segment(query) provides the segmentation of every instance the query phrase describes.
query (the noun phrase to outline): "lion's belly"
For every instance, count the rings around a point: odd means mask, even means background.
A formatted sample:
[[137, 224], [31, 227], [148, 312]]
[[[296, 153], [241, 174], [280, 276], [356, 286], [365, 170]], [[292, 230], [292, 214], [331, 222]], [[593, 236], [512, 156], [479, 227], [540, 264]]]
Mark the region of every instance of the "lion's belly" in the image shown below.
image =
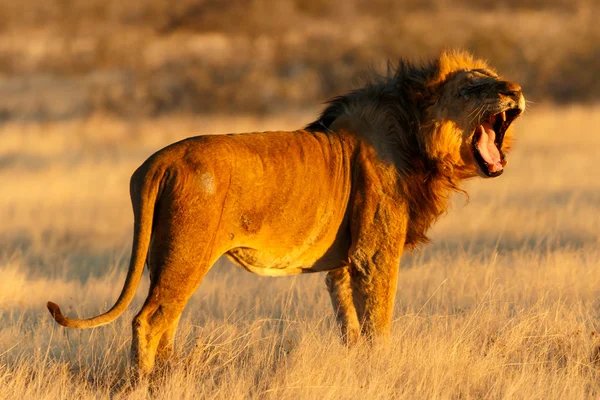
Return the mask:
[[291, 257], [271, 254], [254, 249], [241, 247], [230, 250], [226, 255], [233, 261], [247, 270], [256, 274], [266, 276], [283, 276], [303, 273], [311, 267], [304, 265], [298, 265], [296, 260]]
[[[249, 271], [260, 275], [275, 276], [324, 271], [339, 268], [346, 262], [350, 243], [350, 236], [347, 224], [346, 208], [330, 209], [331, 203], [323, 201], [315, 201], [312, 205], [304, 206], [297, 203], [293, 204], [276, 218], [270, 219], [265, 223], [259, 225], [256, 230], [248, 229], [237, 229], [237, 234], [231, 241], [232, 248], [226, 253], [230, 258]], [[292, 217], [295, 213], [294, 208], [302, 209], [302, 219], [293, 222]], [[253, 219], [247, 218], [249, 225]]]
[[[244, 247], [235, 248], [226, 253], [230, 259], [250, 272], [265, 276], [282, 276], [307, 273], [327, 271], [339, 268], [346, 264], [349, 244], [349, 237], [348, 240], [341, 240], [328, 247], [325, 252], [310, 251], [286, 253], [271, 249], [265, 250], [261, 250]], [[316, 247], [311, 250], [317, 250]]]

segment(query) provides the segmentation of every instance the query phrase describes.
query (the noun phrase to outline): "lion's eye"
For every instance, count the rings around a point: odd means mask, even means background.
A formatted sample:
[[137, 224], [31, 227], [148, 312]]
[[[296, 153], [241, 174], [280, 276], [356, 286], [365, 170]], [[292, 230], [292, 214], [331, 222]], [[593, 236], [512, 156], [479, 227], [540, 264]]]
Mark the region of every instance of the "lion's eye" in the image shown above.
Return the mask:
[[459, 93], [459, 97], [461, 97], [466, 100], [468, 100], [470, 99], [470, 95], [468, 91], [465, 89], [461, 89]]

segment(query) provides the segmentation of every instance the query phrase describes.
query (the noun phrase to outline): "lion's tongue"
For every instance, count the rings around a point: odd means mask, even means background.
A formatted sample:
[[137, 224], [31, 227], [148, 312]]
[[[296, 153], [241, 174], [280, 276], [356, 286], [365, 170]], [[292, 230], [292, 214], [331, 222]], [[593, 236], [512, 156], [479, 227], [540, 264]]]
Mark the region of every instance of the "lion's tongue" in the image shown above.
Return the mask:
[[490, 172], [496, 172], [503, 169], [500, 153], [495, 143], [495, 132], [491, 124], [485, 122], [479, 128], [481, 134], [477, 143], [477, 148], [483, 159], [488, 165]]

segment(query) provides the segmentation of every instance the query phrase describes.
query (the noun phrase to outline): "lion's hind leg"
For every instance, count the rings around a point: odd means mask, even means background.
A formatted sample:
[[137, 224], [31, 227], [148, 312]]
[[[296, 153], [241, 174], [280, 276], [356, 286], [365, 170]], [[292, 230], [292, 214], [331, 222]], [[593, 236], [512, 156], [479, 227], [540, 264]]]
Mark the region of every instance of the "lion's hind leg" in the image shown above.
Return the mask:
[[356, 309], [354, 305], [350, 274], [348, 266], [342, 268], [327, 272], [326, 284], [331, 297], [332, 304], [335, 312], [337, 321], [342, 331], [342, 337], [345, 343], [349, 345], [355, 344], [359, 340], [360, 334], [360, 326]]
[[170, 324], [163, 334], [158, 344], [156, 352], [156, 362], [159, 367], [168, 366], [170, 361], [172, 361], [174, 352], [174, 345], [175, 337], [181, 316], [181, 312], [179, 317], [175, 318]]
[[156, 301], [158, 297], [150, 295], [139, 314], [134, 318], [133, 325], [132, 356], [132, 361], [136, 371], [139, 376], [143, 376], [149, 373], [153, 368], [157, 351], [164, 335], [179, 318], [186, 304], [169, 304], [165, 302]]
[[155, 212], [151, 245], [147, 259], [151, 281], [148, 296], [141, 310], [133, 322], [132, 363], [136, 373], [140, 376], [148, 374], [152, 369], [156, 361], [165, 362], [172, 353], [175, 335], [181, 314], [189, 300], [214, 262], [226, 251], [229, 244], [220, 244], [218, 237], [223, 204], [226, 193], [215, 192], [215, 187], [208, 191], [208, 178], [196, 179], [198, 174], [182, 167], [173, 169], [163, 191]]
[[158, 245], [151, 261], [151, 283], [148, 296], [140, 312], [133, 320], [132, 358], [133, 366], [140, 376], [148, 374], [152, 369], [156, 361], [162, 364], [169, 359], [173, 352], [175, 335], [181, 315], [188, 301], [195, 291], [210, 268], [214, 260], [204, 255], [202, 250], [195, 252], [187, 250], [188, 246], [182, 246], [177, 235], [172, 235], [170, 241], [165, 241]]

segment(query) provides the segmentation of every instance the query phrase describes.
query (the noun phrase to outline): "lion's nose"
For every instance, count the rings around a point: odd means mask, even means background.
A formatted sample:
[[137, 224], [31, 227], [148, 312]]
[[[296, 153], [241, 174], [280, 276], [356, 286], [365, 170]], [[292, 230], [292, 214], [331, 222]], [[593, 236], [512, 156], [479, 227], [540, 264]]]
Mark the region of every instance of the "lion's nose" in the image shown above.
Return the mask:
[[502, 87], [500, 88], [500, 92], [502, 95], [509, 96], [514, 99], [517, 100], [521, 97], [522, 93], [522, 89], [521, 86], [515, 83], [507, 81], [503, 82], [502, 83]]

